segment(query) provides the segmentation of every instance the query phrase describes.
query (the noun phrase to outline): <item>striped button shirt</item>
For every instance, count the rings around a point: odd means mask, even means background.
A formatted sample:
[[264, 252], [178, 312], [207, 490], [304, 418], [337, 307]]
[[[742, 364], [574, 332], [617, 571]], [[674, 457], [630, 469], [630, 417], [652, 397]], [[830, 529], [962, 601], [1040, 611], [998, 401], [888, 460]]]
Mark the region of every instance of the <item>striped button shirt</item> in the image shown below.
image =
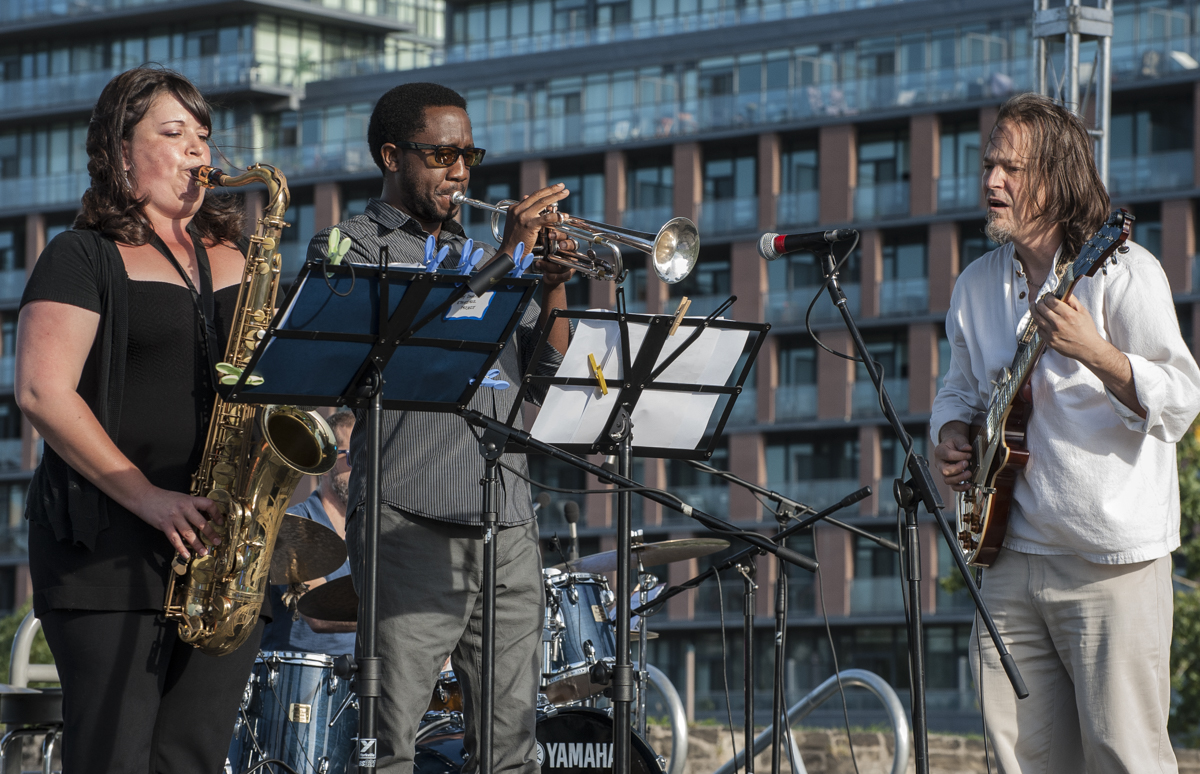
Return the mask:
[[[456, 414], [384, 410], [382, 420], [381, 501], [415, 516], [459, 524], [481, 524], [483, 460], [472, 427]], [[337, 225], [343, 235], [350, 237], [354, 244], [344, 260], [378, 265], [380, 246], [388, 245], [390, 265], [421, 265], [428, 235], [416, 221], [379, 199], [371, 199], [363, 213]], [[531, 358], [541, 333], [538, 323], [541, 308], [534, 299], [495, 365], [510, 388], [501, 390], [484, 387], [476, 392], [468, 407], [492, 417], [506, 419], [514, 403], [522, 375], [531, 367]], [[520, 525], [534, 519], [528, 483], [500, 468], [501, 492], [498, 520], [501, 525]], [[351, 513], [366, 502], [366, 411], [358, 411], [350, 445], [351, 472], [349, 498]], [[459, 224], [452, 220], [443, 224], [437, 246], [451, 245], [445, 268], [456, 266], [467, 238]], [[535, 374], [554, 374], [562, 357], [550, 346], [535, 367]], [[309, 259], [320, 259], [327, 255], [329, 228], [313, 236], [308, 249]], [[528, 476], [528, 466], [525, 454], [505, 454], [503, 461]], [[517, 413], [516, 428], [523, 428], [521, 413]], [[489, 256], [496, 250], [480, 244]], [[528, 395], [532, 402], [540, 402], [541, 396]]]

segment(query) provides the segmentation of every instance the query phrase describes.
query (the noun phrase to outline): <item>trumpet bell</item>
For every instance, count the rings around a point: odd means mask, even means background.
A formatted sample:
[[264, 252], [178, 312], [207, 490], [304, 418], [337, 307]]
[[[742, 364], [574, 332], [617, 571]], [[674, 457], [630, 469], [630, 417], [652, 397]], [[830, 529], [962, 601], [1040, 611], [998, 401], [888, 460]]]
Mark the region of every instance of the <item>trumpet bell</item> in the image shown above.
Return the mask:
[[669, 284], [675, 284], [686, 278], [694, 268], [699, 254], [699, 240], [698, 229], [690, 219], [677, 217], [668, 221], [657, 233], [650, 253], [654, 271], [661, 280]]

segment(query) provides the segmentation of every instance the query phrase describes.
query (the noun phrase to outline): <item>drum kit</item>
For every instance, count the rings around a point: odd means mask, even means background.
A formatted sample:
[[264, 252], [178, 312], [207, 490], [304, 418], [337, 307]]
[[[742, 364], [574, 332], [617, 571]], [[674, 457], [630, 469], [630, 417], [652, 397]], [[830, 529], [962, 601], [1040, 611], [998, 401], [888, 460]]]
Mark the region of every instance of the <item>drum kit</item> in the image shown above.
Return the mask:
[[[615, 598], [604, 573], [616, 570], [615, 551], [588, 555], [570, 563], [544, 569], [545, 607], [541, 661], [542, 669], [536, 732], [538, 765], [565, 774], [584, 774], [583, 769], [612, 768], [612, 715], [603, 708], [605, 693], [616, 657]], [[333, 654], [264, 651], [258, 656], [241, 702], [227, 761], [226, 774], [240, 774], [270, 760], [279, 760], [302, 774], [353, 774], [359, 700]], [[459, 774], [465, 761], [462, 689], [448, 662], [438, 679], [416, 739], [415, 774]], [[292, 584], [315, 567], [321, 569], [345, 550], [336, 534], [312, 522], [298, 519], [281, 531], [282, 560], [272, 566], [272, 580]], [[357, 618], [358, 600], [349, 575], [314, 587], [300, 598], [297, 609], [309, 618], [353, 623]], [[728, 547], [725, 540], [695, 539], [634, 544], [635, 555], [641, 568], [700, 557]], [[663, 774], [664, 762], [645, 740], [645, 690], [639, 690], [639, 732], [632, 736], [632, 774]], [[663, 589], [657, 578], [641, 571], [633, 602], [635, 606], [653, 600]], [[641, 640], [639, 659], [640, 686], [647, 686], [646, 642], [655, 636], [642, 617], [634, 622]]]

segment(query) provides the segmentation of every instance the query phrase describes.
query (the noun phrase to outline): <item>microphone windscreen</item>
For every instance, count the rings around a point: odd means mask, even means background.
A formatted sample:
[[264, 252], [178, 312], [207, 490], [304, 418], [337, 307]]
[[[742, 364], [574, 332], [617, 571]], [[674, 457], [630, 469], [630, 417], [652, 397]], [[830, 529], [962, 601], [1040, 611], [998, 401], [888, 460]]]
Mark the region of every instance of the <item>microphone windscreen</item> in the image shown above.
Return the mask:
[[780, 235], [768, 232], [763, 234], [760, 239], [758, 245], [758, 252], [763, 259], [770, 261], [779, 258], [780, 254], [774, 248], [774, 240]]
[[576, 524], [579, 519], [580, 511], [578, 503], [568, 500], [564, 506], [564, 517], [568, 524]]
[[549, 493], [545, 492], [541, 492], [535, 500], [535, 504], [542, 508], [543, 508], [549, 505], [551, 501], [551, 497]]

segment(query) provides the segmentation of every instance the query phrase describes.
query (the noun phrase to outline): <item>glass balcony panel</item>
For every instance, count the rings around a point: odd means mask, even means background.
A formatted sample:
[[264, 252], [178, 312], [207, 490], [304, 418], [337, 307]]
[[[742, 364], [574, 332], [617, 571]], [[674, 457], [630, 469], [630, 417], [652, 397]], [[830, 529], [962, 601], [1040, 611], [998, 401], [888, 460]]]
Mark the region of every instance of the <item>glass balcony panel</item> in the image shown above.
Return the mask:
[[729, 234], [753, 231], [757, 228], [758, 196], [753, 196], [703, 202], [700, 223], [697, 224], [703, 234]]
[[[818, 300], [812, 310], [811, 321], [817, 323], [833, 322], [842, 320], [839, 310], [830, 302], [826, 291], [817, 286], [805, 286], [786, 291], [768, 291], [766, 301], [766, 321], [775, 324], [787, 324], [800, 325], [804, 323], [806, 311], [813, 298], [818, 292], [822, 292], [822, 298]], [[861, 284], [848, 282], [841, 285], [842, 289], [846, 296], [848, 307], [853, 314], [859, 314], [861, 309]]]
[[[689, 296], [690, 304], [686, 313], [687, 317], [704, 317], [711, 313], [729, 298], [729, 294], [718, 294], [716, 295]], [[664, 314], [673, 314], [677, 311], [681, 298], [677, 297], [672, 297], [667, 299], [664, 305]], [[728, 310], [725, 315], [729, 315]]]
[[907, 216], [909, 212], [909, 181], [896, 181], [872, 186], [862, 186], [855, 189], [854, 196], [854, 218], [862, 220]]
[[879, 614], [903, 611], [903, 585], [900, 576], [893, 577], [851, 578], [850, 611], [852, 615]]
[[21, 438], [5, 438], [0, 440], [0, 472], [15, 472], [20, 470], [22, 443]]
[[775, 391], [775, 422], [816, 419], [817, 415], [817, 384], [797, 384], [795, 385], [779, 385]]
[[749, 426], [757, 423], [757, 391], [755, 387], [744, 387], [742, 392], [736, 399], [727, 426]]
[[[879, 404], [879, 397], [872, 382], [868, 380], [854, 382], [852, 393], [852, 416], [857, 417], [882, 416], [883, 412]], [[885, 377], [883, 381], [885, 387], [897, 412], [902, 415], [908, 412], [908, 378]]]
[[13, 305], [19, 303], [24, 290], [26, 278], [26, 273], [24, 269], [16, 269], [7, 271], [0, 271], [0, 305]]
[[1114, 157], [1110, 159], [1109, 182], [1109, 193], [1115, 196], [1151, 191], [1189, 189], [1193, 186], [1193, 153], [1189, 149], [1127, 157]]
[[885, 280], [880, 286], [880, 315], [898, 315], [922, 313], [928, 311], [929, 284], [928, 279], [923, 277]]
[[782, 193], [778, 197], [776, 216], [776, 223], [780, 226], [806, 226], [818, 224], [819, 218], [819, 191], [814, 190]]
[[[67, 204], [78, 204], [84, 192], [90, 184], [90, 178], [86, 172], [79, 172], [31, 177], [21, 177], [0, 179], [0, 207], [19, 205], [23, 207], [46, 207]], [[19, 301], [19, 290], [16, 297]], [[22, 272], [22, 286], [24, 281]]]
[[[697, 509], [714, 516], [728, 519], [729, 511], [729, 485], [700, 485], [694, 486], [668, 487], [669, 491]], [[694, 526], [697, 522], [677, 511], [663, 507], [662, 518], [663, 526]]]
[[660, 230], [665, 223], [673, 217], [673, 209], [670, 205], [627, 209], [622, 215], [620, 226], [624, 228], [655, 234]]
[[[166, 5], [173, 0], [70, 0], [6, 0], [0, 3], [0, 22], [32, 22], [93, 16], [129, 8]], [[413, 4], [398, 0], [379, 0], [370, 3], [344, 2], [337, 0], [298, 0], [306, 4], [370, 16], [374, 16], [399, 21], [412, 21]]]
[[838, 501], [859, 489], [860, 485], [857, 479], [814, 479], [810, 480], [782, 483], [769, 482], [768, 487], [791, 499], [811, 506], [819, 510]]
[[15, 355], [0, 356], [0, 390], [6, 390], [11, 391], [14, 384], [15, 368]]
[[978, 174], [968, 176], [946, 177], [938, 179], [938, 211], [949, 211], [972, 210], [980, 208], [981, 179]]

